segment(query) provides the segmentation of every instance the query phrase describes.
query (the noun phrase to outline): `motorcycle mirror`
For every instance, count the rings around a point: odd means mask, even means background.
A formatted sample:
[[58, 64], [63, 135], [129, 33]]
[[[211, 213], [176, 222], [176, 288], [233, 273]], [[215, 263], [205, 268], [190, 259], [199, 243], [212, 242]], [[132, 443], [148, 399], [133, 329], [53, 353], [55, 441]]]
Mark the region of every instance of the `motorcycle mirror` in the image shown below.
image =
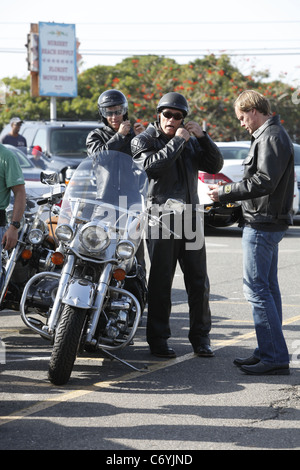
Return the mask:
[[165, 203], [164, 207], [166, 210], [170, 210], [176, 213], [177, 213], [181, 214], [183, 211], [185, 207], [185, 203], [183, 201], [169, 198]]
[[40, 175], [40, 181], [45, 184], [52, 185], [59, 183], [59, 176], [57, 172], [54, 172], [42, 171]]

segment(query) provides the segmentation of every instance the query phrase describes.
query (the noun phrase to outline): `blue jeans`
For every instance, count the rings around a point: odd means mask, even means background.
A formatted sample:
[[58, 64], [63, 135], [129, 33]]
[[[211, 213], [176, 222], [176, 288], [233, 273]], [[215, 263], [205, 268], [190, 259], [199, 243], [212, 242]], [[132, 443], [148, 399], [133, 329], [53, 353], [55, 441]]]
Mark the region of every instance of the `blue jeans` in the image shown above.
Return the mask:
[[245, 297], [251, 303], [257, 339], [258, 346], [253, 354], [264, 363], [289, 364], [289, 355], [282, 329], [282, 310], [281, 295], [278, 282], [277, 270], [278, 264], [278, 245], [287, 231], [273, 232], [268, 232], [244, 226], [242, 243], [243, 245], [243, 289]]

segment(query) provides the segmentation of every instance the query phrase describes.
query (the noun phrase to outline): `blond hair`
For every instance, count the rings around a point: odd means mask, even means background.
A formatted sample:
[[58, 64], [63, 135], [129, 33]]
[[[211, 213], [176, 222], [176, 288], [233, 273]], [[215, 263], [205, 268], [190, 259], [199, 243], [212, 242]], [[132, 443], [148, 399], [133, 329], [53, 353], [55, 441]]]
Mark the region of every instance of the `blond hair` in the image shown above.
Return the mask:
[[269, 101], [262, 95], [256, 91], [252, 90], [246, 90], [240, 94], [234, 103], [234, 108], [238, 107], [241, 111], [246, 112], [251, 111], [249, 110], [255, 109], [264, 115], [271, 115], [271, 109]]

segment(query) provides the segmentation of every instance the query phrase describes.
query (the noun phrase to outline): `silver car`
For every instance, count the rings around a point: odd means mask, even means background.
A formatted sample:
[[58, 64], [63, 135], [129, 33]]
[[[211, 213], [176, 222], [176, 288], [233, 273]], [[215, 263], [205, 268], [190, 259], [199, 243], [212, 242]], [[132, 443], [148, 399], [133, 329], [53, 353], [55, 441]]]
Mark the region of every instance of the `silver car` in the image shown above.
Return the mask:
[[[248, 154], [250, 146], [250, 141], [234, 141], [232, 142], [216, 142], [224, 158], [224, 164], [220, 173], [214, 175], [203, 172], [199, 172], [198, 191], [200, 202], [204, 207], [204, 224], [214, 227], [224, 227], [232, 225], [237, 222], [240, 213], [239, 210], [240, 206], [239, 202], [231, 203], [227, 204], [213, 203], [208, 194], [208, 184], [228, 183], [240, 181], [243, 177], [244, 171], [243, 162]], [[299, 202], [300, 172], [300, 145], [294, 144], [295, 152], [295, 176], [293, 212], [295, 216], [299, 210]], [[298, 186], [297, 188], [296, 171], [298, 176]]]
[[295, 168], [297, 184], [299, 196], [299, 201], [297, 214], [300, 214], [300, 145], [298, 144], [294, 144], [295, 154]]

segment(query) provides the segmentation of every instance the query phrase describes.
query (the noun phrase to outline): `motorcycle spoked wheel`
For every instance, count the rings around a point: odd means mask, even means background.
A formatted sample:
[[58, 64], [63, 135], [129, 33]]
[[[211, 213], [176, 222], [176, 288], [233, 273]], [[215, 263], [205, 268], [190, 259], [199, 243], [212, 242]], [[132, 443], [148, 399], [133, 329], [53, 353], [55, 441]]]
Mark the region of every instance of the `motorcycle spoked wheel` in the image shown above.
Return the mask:
[[86, 311], [81, 309], [74, 308], [65, 304], [55, 336], [54, 344], [49, 364], [48, 376], [50, 381], [55, 385], [63, 385], [67, 383], [71, 375], [73, 367], [80, 344], [83, 326], [86, 318]]

